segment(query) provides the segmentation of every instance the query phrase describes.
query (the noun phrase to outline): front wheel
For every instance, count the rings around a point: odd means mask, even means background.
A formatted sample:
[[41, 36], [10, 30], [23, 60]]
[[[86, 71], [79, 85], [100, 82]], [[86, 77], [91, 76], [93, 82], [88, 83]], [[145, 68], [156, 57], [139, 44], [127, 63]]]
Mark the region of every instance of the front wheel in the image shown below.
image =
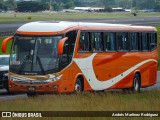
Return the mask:
[[82, 86], [82, 84], [79, 78], [77, 78], [74, 89], [75, 93], [81, 93], [83, 91]]
[[8, 81], [7, 79], [4, 83], [4, 87], [7, 91], [9, 94], [9, 88]]
[[140, 85], [141, 87], [140, 82], [140, 76], [137, 74], [135, 74], [133, 81], [133, 86], [131, 90], [134, 92], [140, 92]]

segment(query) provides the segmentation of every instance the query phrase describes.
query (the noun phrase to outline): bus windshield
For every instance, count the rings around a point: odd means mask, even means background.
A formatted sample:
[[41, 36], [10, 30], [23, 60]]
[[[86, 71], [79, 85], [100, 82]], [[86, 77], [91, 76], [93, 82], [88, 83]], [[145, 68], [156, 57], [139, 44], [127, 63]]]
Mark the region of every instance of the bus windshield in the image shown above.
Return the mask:
[[45, 72], [50, 71], [57, 69], [58, 69], [59, 62], [58, 49], [57, 50], [58, 43], [62, 37], [62, 36], [43, 37], [33, 37], [19, 36], [15, 36], [15, 38], [12, 46], [11, 53], [10, 69], [13, 73], [14, 72], [21, 74], [36, 74], [40, 73], [41, 74], [45, 74]]

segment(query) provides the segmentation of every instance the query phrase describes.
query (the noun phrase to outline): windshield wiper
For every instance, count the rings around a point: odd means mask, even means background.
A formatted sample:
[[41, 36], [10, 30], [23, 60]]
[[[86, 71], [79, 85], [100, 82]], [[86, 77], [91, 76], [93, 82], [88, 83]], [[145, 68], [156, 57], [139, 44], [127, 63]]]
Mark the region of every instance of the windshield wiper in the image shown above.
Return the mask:
[[[30, 55], [28, 55], [26, 54], [24, 59], [17, 73], [18, 74], [20, 74], [25, 67], [26, 63], [31, 62], [32, 62], [30, 59]], [[40, 67], [41, 70], [44, 75], [45, 75], [45, 72], [43, 66], [39, 57], [37, 55], [36, 58]]]
[[43, 66], [39, 57], [37, 55], [36, 57], [36, 61], [38, 61], [38, 63], [43, 74], [45, 75], [45, 72]]
[[26, 63], [31, 62], [33, 61], [30, 60], [30, 56], [29, 53], [26, 53], [26, 54], [22, 63], [20, 67], [21, 68], [19, 68], [17, 73], [20, 74], [24, 68]]

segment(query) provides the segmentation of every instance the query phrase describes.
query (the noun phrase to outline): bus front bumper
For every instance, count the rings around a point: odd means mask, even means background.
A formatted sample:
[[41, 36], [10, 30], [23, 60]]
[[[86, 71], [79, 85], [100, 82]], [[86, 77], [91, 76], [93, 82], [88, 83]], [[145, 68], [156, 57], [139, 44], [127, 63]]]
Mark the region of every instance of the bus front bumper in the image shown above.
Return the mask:
[[33, 84], [17, 84], [17, 83], [10, 80], [8, 81], [9, 83], [9, 92], [18, 93], [59, 93], [59, 85], [58, 83], [60, 82], [56, 82], [45, 84], [37, 84], [39, 85]]

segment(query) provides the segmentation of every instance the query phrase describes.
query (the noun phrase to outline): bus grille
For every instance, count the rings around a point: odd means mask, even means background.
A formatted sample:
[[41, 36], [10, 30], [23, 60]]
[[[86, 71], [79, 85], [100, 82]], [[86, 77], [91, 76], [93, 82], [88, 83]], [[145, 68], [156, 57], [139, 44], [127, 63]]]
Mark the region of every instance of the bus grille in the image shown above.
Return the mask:
[[47, 84], [49, 82], [43, 81], [35, 81], [29, 80], [31, 81], [15, 81], [15, 83], [20, 84]]

